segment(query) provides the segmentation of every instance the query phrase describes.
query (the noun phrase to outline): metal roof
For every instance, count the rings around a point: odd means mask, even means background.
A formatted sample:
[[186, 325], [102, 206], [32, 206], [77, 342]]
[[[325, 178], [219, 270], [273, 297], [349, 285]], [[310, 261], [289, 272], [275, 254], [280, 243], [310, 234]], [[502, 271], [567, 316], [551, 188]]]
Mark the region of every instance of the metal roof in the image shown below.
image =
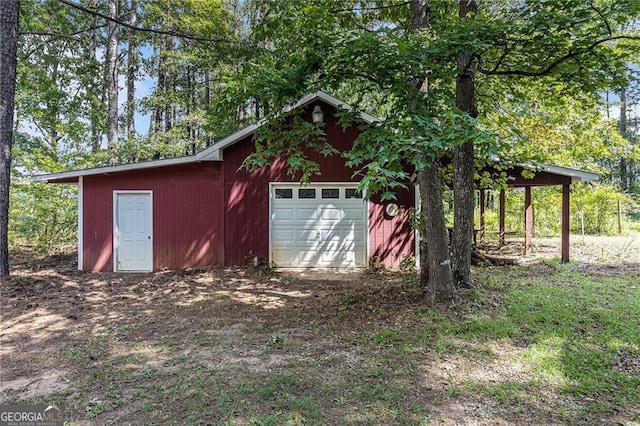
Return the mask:
[[[71, 183], [76, 182], [82, 176], [106, 174], [163, 167], [184, 164], [208, 161], [223, 161], [223, 150], [232, 145], [255, 133], [259, 127], [265, 124], [267, 120], [263, 119], [258, 122], [242, 129], [217, 142], [195, 155], [166, 159], [119, 165], [85, 169], [34, 176], [33, 181], [46, 183], [50, 182]], [[517, 166], [536, 171], [542, 171], [558, 175], [571, 177], [573, 182], [598, 180], [598, 174], [555, 165], [540, 163], [524, 163]], [[318, 91], [305, 96], [296, 103], [289, 106], [282, 110], [285, 114], [295, 109], [306, 106], [313, 102], [320, 100], [337, 108], [352, 110], [352, 106], [322, 91]], [[361, 112], [360, 117], [366, 124], [382, 120], [369, 114]], [[494, 161], [501, 161], [496, 157]]]
[[[56, 173], [34, 176], [32, 181], [46, 183], [50, 182], [71, 183], [76, 182], [79, 177], [154, 168], [205, 161], [223, 161], [222, 155], [223, 149], [236, 143], [256, 132], [258, 128], [265, 124], [267, 120], [263, 119], [258, 122], [242, 129], [217, 142], [195, 155], [166, 159], [119, 165], [85, 169]], [[352, 106], [322, 91], [318, 91], [307, 95], [294, 104], [286, 107], [282, 113], [287, 113], [295, 109], [306, 106], [311, 103], [320, 100], [337, 108], [352, 110]], [[360, 113], [362, 120], [368, 123], [381, 120], [366, 113]]]

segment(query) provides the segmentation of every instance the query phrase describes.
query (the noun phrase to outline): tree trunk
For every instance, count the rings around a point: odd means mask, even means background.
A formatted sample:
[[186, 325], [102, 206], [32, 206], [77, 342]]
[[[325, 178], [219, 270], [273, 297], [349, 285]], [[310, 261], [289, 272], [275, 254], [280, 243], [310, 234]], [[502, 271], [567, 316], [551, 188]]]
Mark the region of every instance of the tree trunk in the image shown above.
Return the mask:
[[410, 5], [411, 23], [413, 29], [418, 30], [428, 27], [429, 23], [430, 15], [430, 0], [412, 0]]
[[[110, 148], [113, 149], [117, 146], [118, 140], [118, 62], [118, 28], [116, 22], [108, 21], [108, 33], [106, 57], [107, 73], [107, 141]], [[115, 19], [118, 19], [118, 0], [109, 0], [108, 5], [108, 16]]]
[[[420, 223], [421, 223], [419, 247], [420, 282], [420, 286], [425, 295], [427, 292], [429, 281], [429, 260], [427, 244], [427, 235], [425, 227], [426, 223], [424, 211], [421, 209]], [[419, 190], [421, 200], [425, 198], [425, 194], [421, 187]]]
[[17, 59], [17, 43], [19, 31], [19, 14], [20, 2], [16, 0], [2, 0], [0, 4], [0, 277], [9, 275], [8, 225], [11, 158], [13, 135], [14, 106], [15, 96]]
[[[102, 113], [98, 110], [104, 108], [102, 104], [104, 99], [102, 94], [98, 94], [96, 88], [103, 86], [98, 82], [98, 78], [92, 80], [91, 86], [93, 90], [89, 95], [90, 123], [91, 129], [91, 148], [92, 152], [97, 152], [101, 147], [101, 142], [102, 136], [101, 127], [99, 123], [99, 118]], [[86, 53], [88, 62], [91, 64], [96, 64], [97, 36], [98, 30], [96, 27], [97, 18], [94, 14], [91, 19], [91, 25], [93, 29], [90, 32]], [[97, 8], [97, 0], [92, 0], [89, 4], [92, 8]]]
[[[135, 137], [135, 87], [137, 62], [136, 53], [136, 45], [135, 30], [129, 28], [128, 35], [127, 71], [127, 139], [130, 140]], [[137, 5], [136, 0], [131, 0], [130, 7], [130, 23], [133, 27], [137, 25]]]
[[193, 74], [191, 66], [187, 66], [186, 75], [186, 132], [187, 144], [185, 152], [185, 155], [194, 155], [196, 150], [194, 133], [195, 131], [191, 115], [192, 111], [192, 105], [196, 106], [193, 98], [195, 90], [192, 86], [196, 86], [192, 82], [192, 76]]
[[[56, 98], [47, 98], [46, 103], [46, 107], [50, 118], [47, 121], [49, 125], [48, 132], [49, 148], [51, 151], [53, 158], [57, 161], [59, 161], [58, 150], [58, 130], [59, 122], [58, 124], [60, 105], [60, 100]], [[54, 86], [58, 87], [59, 83], [58, 78], [60, 63], [57, 59], [52, 64], [52, 69], [50, 70], [51, 80]]]
[[[165, 79], [165, 97], [164, 101], [165, 107], [164, 117], [165, 121], [165, 133], [171, 130], [173, 126], [173, 107], [172, 102], [168, 101], [169, 89], [175, 90], [175, 81], [174, 72], [172, 72], [172, 67], [165, 61], [164, 77]], [[165, 49], [167, 55], [171, 55], [174, 49], [174, 41], [171, 35], [165, 35]]]
[[[451, 300], [455, 294], [447, 239], [447, 235], [444, 214], [442, 189], [435, 160], [430, 159], [431, 164], [417, 171], [420, 190], [422, 223], [424, 227], [424, 237], [420, 245], [424, 250], [421, 254], [421, 263], [420, 279], [422, 289], [427, 299], [431, 302], [442, 302]], [[430, 2], [426, 0], [413, 0], [410, 6], [412, 27], [417, 31], [428, 27], [430, 14]], [[422, 79], [413, 77], [412, 85], [416, 91], [426, 91], [427, 86]]]
[[[204, 72], [204, 95], [205, 109], [208, 115], [211, 103], [210, 82], [210, 73], [207, 69]], [[207, 133], [205, 143], [206, 147], [211, 146], [212, 142], [210, 137]]]
[[[456, 286], [469, 286], [471, 282], [470, 274], [472, 249], [473, 227], [474, 192], [474, 140], [469, 140], [454, 148], [453, 158], [454, 170], [453, 188], [454, 192], [454, 228], [452, 246], [452, 265]], [[475, 99], [475, 68], [476, 64], [474, 51], [459, 52], [458, 61], [458, 75], [456, 79], [456, 106], [471, 117], [476, 118], [478, 114]], [[468, 13], [477, 11], [477, 5], [476, 0], [460, 0], [459, 7], [459, 13], [460, 19], [465, 19]]]
[[[620, 93], [620, 116], [618, 124], [620, 134], [626, 139], [628, 140], [627, 129], [627, 113], [626, 88], [622, 86]], [[628, 166], [628, 160], [624, 155], [620, 157], [620, 163], [619, 167], [621, 186], [622, 191], [631, 190], [628, 177], [629, 173]]]
[[[164, 102], [166, 95], [164, 65], [165, 61], [164, 44], [164, 35], [161, 40], [158, 64], [157, 81], [157, 87], [156, 92], [160, 94], [163, 100], [161, 102]], [[157, 134], [162, 130], [163, 108], [160, 102], [157, 101], [155, 108], [154, 115], [154, 133]]]
[[444, 216], [443, 199], [441, 184], [438, 174], [437, 166], [433, 164], [418, 171], [418, 177], [420, 188], [422, 217], [426, 238], [425, 242], [428, 261], [421, 264], [421, 286], [427, 299], [431, 302], [442, 302], [451, 300], [455, 294], [450, 259], [448, 251], [446, 228]]

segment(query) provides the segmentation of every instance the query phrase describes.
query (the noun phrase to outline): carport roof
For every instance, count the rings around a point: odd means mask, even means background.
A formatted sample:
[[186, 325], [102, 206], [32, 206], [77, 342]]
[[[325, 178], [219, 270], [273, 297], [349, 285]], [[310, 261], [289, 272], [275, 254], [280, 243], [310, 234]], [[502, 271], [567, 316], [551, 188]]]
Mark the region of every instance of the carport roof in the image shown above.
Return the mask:
[[[507, 186], [512, 187], [539, 186], [559, 185], [575, 183], [576, 182], [597, 181], [599, 177], [597, 174], [577, 169], [543, 163], [527, 163], [503, 164], [499, 159], [493, 158], [494, 164], [500, 166], [487, 166], [479, 171], [484, 172], [488, 172], [495, 177], [499, 176], [503, 172], [507, 174]], [[524, 176], [528, 172], [534, 172], [534, 176], [530, 178]]]

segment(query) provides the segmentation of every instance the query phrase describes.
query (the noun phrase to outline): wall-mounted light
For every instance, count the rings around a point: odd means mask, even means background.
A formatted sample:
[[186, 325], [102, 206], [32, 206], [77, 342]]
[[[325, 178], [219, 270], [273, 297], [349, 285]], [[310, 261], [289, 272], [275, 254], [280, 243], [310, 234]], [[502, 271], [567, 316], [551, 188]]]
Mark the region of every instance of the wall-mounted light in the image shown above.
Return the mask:
[[312, 113], [312, 117], [313, 123], [322, 123], [324, 115], [320, 105], [316, 105], [313, 112]]
[[390, 217], [394, 217], [398, 215], [400, 211], [398, 204], [394, 203], [390, 203], [386, 205], [385, 210], [386, 214]]

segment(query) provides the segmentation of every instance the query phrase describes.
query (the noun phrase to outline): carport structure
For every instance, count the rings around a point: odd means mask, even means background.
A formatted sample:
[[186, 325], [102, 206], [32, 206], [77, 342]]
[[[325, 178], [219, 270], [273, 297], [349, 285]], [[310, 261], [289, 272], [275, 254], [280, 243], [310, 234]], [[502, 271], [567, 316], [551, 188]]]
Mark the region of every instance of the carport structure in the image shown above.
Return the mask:
[[[570, 262], [570, 188], [572, 183], [579, 182], [594, 181], [598, 179], [598, 174], [554, 165], [536, 163], [538, 164], [517, 164], [509, 167], [501, 166], [488, 166], [479, 171], [481, 176], [488, 174], [494, 179], [498, 179], [502, 173], [507, 175], [506, 184], [508, 188], [524, 188], [525, 197], [524, 206], [524, 255], [531, 254], [533, 221], [532, 188], [544, 186], [562, 186], [561, 249], [561, 262]], [[499, 203], [499, 244], [501, 248], [505, 243], [506, 230], [505, 225], [505, 188], [500, 190]], [[490, 188], [478, 186], [480, 194], [480, 227], [478, 231], [478, 239], [484, 242], [485, 227], [485, 191]]]

